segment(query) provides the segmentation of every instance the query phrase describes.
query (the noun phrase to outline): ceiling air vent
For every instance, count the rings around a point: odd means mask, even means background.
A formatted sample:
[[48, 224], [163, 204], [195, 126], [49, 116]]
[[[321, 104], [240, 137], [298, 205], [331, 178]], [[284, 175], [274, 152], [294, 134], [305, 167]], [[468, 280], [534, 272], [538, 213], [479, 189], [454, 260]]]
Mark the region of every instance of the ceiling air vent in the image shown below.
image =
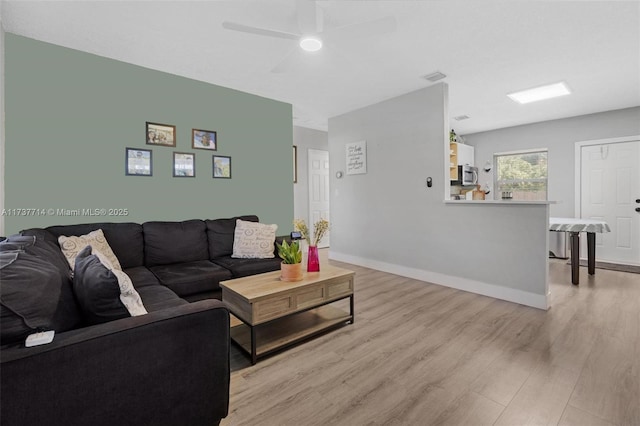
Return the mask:
[[462, 115], [454, 117], [454, 120], [459, 121], [465, 120], [471, 118], [467, 115]]
[[423, 78], [429, 81], [434, 82], [438, 81], [445, 78], [447, 76], [446, 75], [438, 71], [431, 74], [424, 76]]

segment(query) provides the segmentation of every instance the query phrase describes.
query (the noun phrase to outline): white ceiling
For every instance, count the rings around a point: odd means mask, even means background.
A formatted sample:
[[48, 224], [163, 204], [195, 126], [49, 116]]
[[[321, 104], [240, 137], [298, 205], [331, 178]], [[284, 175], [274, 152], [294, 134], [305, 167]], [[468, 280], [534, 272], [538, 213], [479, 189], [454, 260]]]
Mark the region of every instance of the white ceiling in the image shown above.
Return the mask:
[[[291, 103], [294, 107], [294, 125], [326, 130], [328, 118], [433, 84], [420, 77], [435, 71], [446, 73], [450, 96], [450, 116], [468, 115], [471, 119], [450, 124], [460, 135], [521, 124], [624, 108], [640, 105], [640, 1], [316, 1], [323, 14], [325, 29], [388, 16], [396, 17], [397, 31], [364, 39], [340, 39], [325, 46], [320, 55], [299, 57], [285, 74], [270, 72], [298, 45], [292, 40], [269, 38], [222, 29], [225, 20], [277, 30], [297, 32], [296, 7], [293, 0], [229, 1], [21, 1], [2, 1], [2, 24], [7, 32]], [[505, 96], [509, 92], [564, 80], [575, 93], [569, 96], [527, 105], [518, 105]]]

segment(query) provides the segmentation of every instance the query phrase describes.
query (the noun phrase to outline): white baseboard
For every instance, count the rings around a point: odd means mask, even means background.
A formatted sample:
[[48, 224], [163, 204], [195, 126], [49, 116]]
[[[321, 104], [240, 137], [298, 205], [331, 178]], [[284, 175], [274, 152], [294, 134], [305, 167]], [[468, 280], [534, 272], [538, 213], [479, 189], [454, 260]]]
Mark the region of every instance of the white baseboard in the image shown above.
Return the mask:
[[540, 309], [548, 310], [548, 295], [541, 295], [516, 289], [509, 288], [474, 280], [398, 265], [341, 253], [333, 251], [329, 251], [329, 259], [365, 267], [410, 278], [491, 297]]

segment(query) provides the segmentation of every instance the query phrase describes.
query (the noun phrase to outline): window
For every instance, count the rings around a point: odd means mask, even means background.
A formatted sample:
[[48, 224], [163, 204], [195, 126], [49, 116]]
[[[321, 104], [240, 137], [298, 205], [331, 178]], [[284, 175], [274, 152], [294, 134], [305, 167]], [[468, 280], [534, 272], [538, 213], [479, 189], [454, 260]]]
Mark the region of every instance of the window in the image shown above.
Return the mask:
[[494, 180], [495, 198], [500, 200], [503, 192], [511, 192], [513, 200], [547, 200], [547, 150], [536, 150], [534, 151], [525, 151], [494, 154], [495, 170]]

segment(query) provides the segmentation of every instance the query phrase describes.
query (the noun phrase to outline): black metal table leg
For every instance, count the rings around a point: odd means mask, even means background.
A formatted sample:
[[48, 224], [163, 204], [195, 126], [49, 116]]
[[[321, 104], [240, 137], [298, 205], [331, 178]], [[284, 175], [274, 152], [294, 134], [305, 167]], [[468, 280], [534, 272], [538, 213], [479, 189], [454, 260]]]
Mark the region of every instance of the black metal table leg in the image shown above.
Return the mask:
[[579, 257], [580, 241], [579, 232], [570, 232], [571, 254], [571, 278], [572, 284], [577, 285], [579, 284], [579, 269], [580, 255]]
[[354, 324], [355, 320], [354, 305], [354, 297], [353, 293], [350, 297], [350, 311], [351, 319], [350, 323], [353, 324]]
[[595, 243], [596, 239], [595, 237], [595, 233], [591, 232], [587, 232], [587, 237], [588, 259], [588, 275], [595, 275]]
[[256, 334], [255, 327], [253, 326], [249, 326], [251, 331], [251, 359], [252, 365], [255, 365], [257, 361], [256, 344]]

